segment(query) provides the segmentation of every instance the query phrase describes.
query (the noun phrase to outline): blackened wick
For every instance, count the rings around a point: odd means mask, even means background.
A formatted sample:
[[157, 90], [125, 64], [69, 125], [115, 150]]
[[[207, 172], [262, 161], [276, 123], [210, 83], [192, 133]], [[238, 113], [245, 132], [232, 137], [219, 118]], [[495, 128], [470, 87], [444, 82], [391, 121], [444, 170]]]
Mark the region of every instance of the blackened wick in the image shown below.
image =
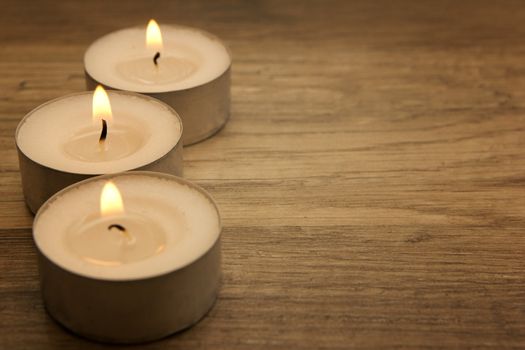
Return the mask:
[[121, 225], [117, 224], [113, 224], [108, 226], [108, 230], [110, 230], [114, 228], [115, 228], [122, 232], [126, 232], [126, 229]]
[[102, 128], [99, 140], [99, 142], [104, 142], [107, 136], [107, 123], [103, 118], [102, 120]]

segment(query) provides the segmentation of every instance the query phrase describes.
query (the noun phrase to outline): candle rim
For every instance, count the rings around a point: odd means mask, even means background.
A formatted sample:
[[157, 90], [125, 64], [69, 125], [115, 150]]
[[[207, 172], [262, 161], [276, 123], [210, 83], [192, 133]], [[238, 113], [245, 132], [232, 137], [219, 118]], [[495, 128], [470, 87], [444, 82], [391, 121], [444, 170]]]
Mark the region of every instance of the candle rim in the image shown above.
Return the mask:
[[[219, 208], [216, 202], [209, 192], [200, 186], [179, 176], [151, 171], [129, 171], [102, 175], [89, 178], [70, 185], [56, 193], [43, 203], [37, 212], [33, 220], [32, 231], [32, 237], [39, 253], [52, 263], [62, 269], [77, 276], [94, 280], [99, 280], [117, 282], [130, 282], [151, 279], [165, 276], [183, 269], [193, 264], [203, 257], [216, 245], [220, 243], [220, 239], [222, 235], [222, 221]], [[178, 182], [198, 192], [211, 203], [217, 215], [218, 223], [218, 233], [211, 245], [200, 254], [187, 262], [170, 270], [155, 274], [149, 274], [144, 277], [112, 278], [105, 276], [94, 276], [69, 269], [67, 266], [63, 266], [47, 255], [39, 245], [35, 235], [35, 227], [38, 220], [48, 207], [62, 195], [73, 190], [77, 187], [94, 182], [112, 180], [117, 177], [126, 177], [128, 176], [143, 176], [159, 178], [170, 181]]]
[[110, 35], [116, 34], [116, 33], [134, 29], [145, 30], [143, 25], [138, 25], [124, 28], [109, 32], [99, 37], [90, 44], [84, 53], [83, 60], [85, 74], [89, 77], [102, 85], [111, 89], [121, 89], [127, 91], [131, 91], [142, 94], [156, 94], [174, 92], [183, 92], [204, 86], [218, 79], [228, 72], [231, 68], [233, 59], [231, 50], [221, 38], [212, 33], [202, 29], [190, 26], [177, 24], [168, 24], [162, 24], [162, 28], [172, 28], [196, 32], [201, 34], [212, 41], [218, 43], [224, 48], [228, 58], [228, 64], [223, 71], [211, 80], [187, 87], [178, 89], [160, 89], [153, 91], [141, 90], [139, 89], [127, 90], [120, 87], [110, 85], [104, 82], [103, 80], [93, 76], [87, 69], [86, 58], [88, 51], [98, 42]]
[[[72, 97], [86, 95], [92, 96], [94, 91], [80, 91], [66, 94], [47, 101], [29, 111], [19, 122], [15, 131], [15, 144], [18, 151], [33, 162], [44, 168], [63, 173], [70, 174], [96, 176], [105, 174], [98, 172], [79, 172], [70, 170], [60, 169], [47, 165], [43, 164], [39, 161], [32, 158], [25, 152], [21, 148], [19, 145], [19, 134], [24, 125], [34, 113], [52, 104]], [[162, 107], [166, 108], [168, 112], [175, 116], [180, 131], [179, 138], [172, 148], [167, 150], [163, 155], [147, 163], [139, 165], [133, 168], [120, 171], [118, 173], [139, 168], [142, 168], [159, 161], [166, 157], [174, 149], [182, 145], [183, 123], [181, 118], [174, 108], [160, 100], [150, 96], [131, 91], [117, 90], [104, 86], [108, 94], [126, 95], [143, 99], [144, 100], [156, 103]]]

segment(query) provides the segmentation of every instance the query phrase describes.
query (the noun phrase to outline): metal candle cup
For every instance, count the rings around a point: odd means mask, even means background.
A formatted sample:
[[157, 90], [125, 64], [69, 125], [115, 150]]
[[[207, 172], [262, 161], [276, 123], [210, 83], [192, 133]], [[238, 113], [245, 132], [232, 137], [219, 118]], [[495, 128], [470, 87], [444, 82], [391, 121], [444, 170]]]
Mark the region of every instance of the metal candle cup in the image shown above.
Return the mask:
[[[214, 304], [220, 283], [220, 218], [214, 201], [204, 190], [183, 179], [170, 175], [148, 172], [131, 172], [92, 178], [73, 185], [57, 193], [42, 206], [35, 218], [33, 233], [38, 253], [38, 262], [43, 300], [49, 314], [62, 325], [80, 335], [98, 341], [114, 343], [136, 343], [156, 340], [191, 326], [200, 320]], [[67, 219], [69, 223], [62, 223], [63, 208], [76, 204], [78, 198], [85, 198], [86, 203], [79, 204], [76, 215], [90, 213], [89, 207], [96, 204], [97, 189], [109, 180], [113, 181], [121, 191], [127, 215], [138, 208], [141, 215], [156, 215], [167, 220], [159, 226], [167, 236], [162, 252], [118, 265], [92, 261], [74, 251], [74, 245], [67, 245], [68, 240], [78, 239], [80, 234], [76, 230], [67, 231], [71, 226], [75, 219]], [[163, 214], [153, 207], [158, 204], [162, 207]], [[106, 231], [102, 234], [115, 235], [119, 232]], [[170, 216], [183, 220], [174, 223]], [[148, 243], [138, 240], [135, 244]], [[145, 207], [144, 203], [149, 203], [152, 207]]]
[[[72, 184], [93, 176], [130, 170], [149, 170], [181, 176], [183, 172], [182, 151], [182, 123], [177, 113], [169, 106], [153, 98], [130, 92], [116, 91], [108, 91], [115, 117], [115, 127], [110, 126], [107, 137], [108, 146], [115, 145], [114, 149], [122, 152], [118, 154], [107, 153], [107, 159], [89, 159], [93, 154], [83, 154], [98, 147], [98, 128], [91, 125], [91, 110], [92, 92], [84, 92], [67, 95], [45, 103], [27, 114], [20, 122], [15, 133], [24, 197], [29, 208], [34, 214], [51, 195]], [[88, 140], [89, 148], [83, 143]], [[125, 149], [119, 150], [121, 146]]]
[[228, 120], [230, 112], [230, 83], [231, 57], [229, 51], [219, 38], [202, 30], [181, 26], [166, 25], [161, 27], [164, 46], [160, 59], [156, 60], [154, 54], [147, 49], [144, 43], [145, 31], [142, 27], [129, 28], [111, 33], [95, 41], [88, 49], [84, 57], [86, 84], [89, 90], [100, 84], [110, 89], [127, 90], [149, 95], [163, 101], [178, 111], [183, 121], [185, 130], [184, 145], [194, 144], [211, 136], [220, 130]]

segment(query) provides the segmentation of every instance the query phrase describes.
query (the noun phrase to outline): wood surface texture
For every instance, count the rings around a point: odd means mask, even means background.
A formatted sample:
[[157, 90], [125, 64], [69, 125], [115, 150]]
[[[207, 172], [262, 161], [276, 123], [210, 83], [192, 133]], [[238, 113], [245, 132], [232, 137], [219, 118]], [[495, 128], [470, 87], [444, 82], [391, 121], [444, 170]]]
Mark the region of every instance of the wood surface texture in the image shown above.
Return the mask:
[[99, 36], [122, 27], [144, 24], [150, 18], [202, 28], [218, 35], [229, 45], [233, 54], [231, 121], [216, 137], [185, 149], [185, 176], [203, 186], [216, 198], [223, 216], [223, 285], [216, 305], [201, 322], [189, 330], [163, 340], [144, 345], [144, 349], [344, 349], [439, 349], [525, 349], [525, 3], [521, 1], [364, 0], [360, 1], [32, 1], [0, 0], [0, 349], [101, 349], [107, 347], [77, 337], [58, 326], [46, 313], [40, 298], [35, 250], [31, 236], [32, 216], [24, 205], [14, 139], [15, 126], [27, 112], [49, 99], [84, 89], [83, 52]]

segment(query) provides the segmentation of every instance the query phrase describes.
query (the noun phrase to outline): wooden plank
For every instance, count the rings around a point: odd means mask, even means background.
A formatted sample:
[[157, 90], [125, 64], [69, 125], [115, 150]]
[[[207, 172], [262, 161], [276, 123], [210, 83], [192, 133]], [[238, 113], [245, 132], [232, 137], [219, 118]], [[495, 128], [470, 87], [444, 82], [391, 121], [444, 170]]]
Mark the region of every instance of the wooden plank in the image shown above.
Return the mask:
[[357, 1], [172, 1], [109, 3], [101, 0], [56, 2], [48, 0], [28, 1], [3, 0], [0, 25], [0, 254], [0, 348], [79, 349], [106, 348], [68, 333], [49, 318], [41, 304], [31, 228], [32, 217], [24, 205], [13, 134], [22, 115], [51, 98], [84, 89], [82, 54], [91, 41], [108, 31], [145, 22], [151, 16], [163, 23], [175, 22], [207, 29], [222, 37], [233, 49], [232, 116], [228, 125], [214, 138], [185, 149], [185, 175], [210, 191], [219, 204], [223, 218], [223, 284], [216, 306], [204, 320], [186, 332], [142, 347], [149, 349], [182, 348], [242, 349], [387, 348], [433, 349], [438, 348], [525, 348], [525, 199], [525, 39], [525, 9], [519, 1]]

